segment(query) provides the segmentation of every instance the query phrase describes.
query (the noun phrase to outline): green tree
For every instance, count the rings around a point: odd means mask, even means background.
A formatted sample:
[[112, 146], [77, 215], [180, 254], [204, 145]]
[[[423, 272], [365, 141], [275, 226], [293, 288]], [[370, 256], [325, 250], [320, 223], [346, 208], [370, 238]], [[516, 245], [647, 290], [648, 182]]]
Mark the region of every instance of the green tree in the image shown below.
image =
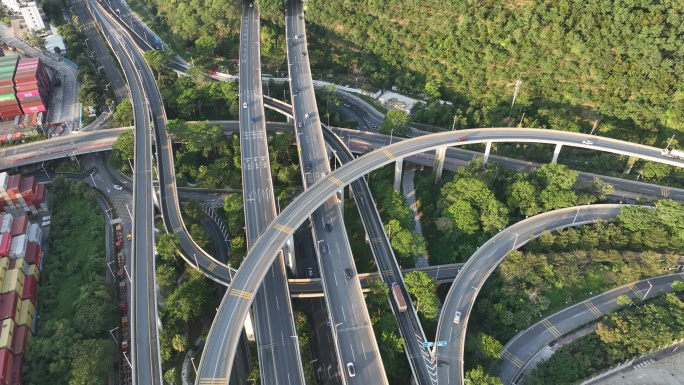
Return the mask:
[[625, 295], [620, 295], [617, 299], [617, 305], [623, 307], [631, 304], [632, 302], [631, 298]]
[[216, 36], [203, 35], [199, 38], [195, 40], [195, 50], [197, 53], [199, 55], [207, 57], [213, 57], [214, 50], [218, 47], [218, 42]]
[[684, 282], [680, 281], [676, 281], [672, 283], [672, 287], [675, 292], [680, 293], [684, 292]]
[[403, 136], [407, 135], [410, 131], [408, 124], [408, 114], [403, 111], [393, 110], [389, 110], [386, 115], [384, 120], [381, 125], [380, 132], [387, 135], [394, 134], [392, 135]]
[[175, 261], [176, 256], [178, 255], [180, 243], [180, 238], [175, 234], [164, 233], [157, 237], [157, 242], [156, 249], [157, 253], [163, 260], [168, 261]]
[[183, 283], [168, 297], [165, 308], [171, 317], [177, 320], [188, 321], [200, 315], [212, 297], [213, 290], [207, 279], [201, 273], [194, 269], [188, 270], [189, 279]]
[[508, 200], [508, 206], [513, 210], [518, 209], [521, 214], [527, 216], [532, 216], [542, 212], [538, 202], [538, 197], [539, 193], [537, 189], [533, 184], [526, 180], [521, 180], [513, 183], [510, 188], [510, 194]]
[[437, 315], [439, 308], [439, 303], [436, 294], [436, 284], [435, 279], [420, 271], [413, 271], [405, 275], [404, 280], [406, 286], [406, 290], [416, 299], [416, 310], [422, 313], [426, 319], [434, 319]]
[[174, 367], [164, 372], [164, 381], [169, 384], [172, 385], [177, 385], [177, 379], [176, 368]]
[[376, 312], [378, 317], [382, 311], [387, 308], [388, 304], [388, 295], [389, 291], [388, 287], [386, 283], [380, 280], [372, 280], [369, 285], [369, 290], [366, 294], [366, 303], [369, 308], [371, 312]]
[[480, 332], [474, 337], [477, 351], [479, 356], [491, 359], [496, 359], [500, 358], [503, 351], [503, 346], [497, 339], [490, 335]]
[[185, 336], [181, 334], [177, 334], [173, 337], [172, 344], [174, 349], [178, 352], [183, 352], [186, 350], [187, 340]]
[[177, 282], [179, 275], [174, 267], [166, 264], [158, 264], [156, 268], [156, 274], [155, 276], [157, 284], [159, 285], [162, 291], [166, 291], [175, 286]]
[[497, 376], [488, 374], [482, 366], [478, 365], [477, 367], [466, 372], [465, 378], [472, 384], [485, 385], [502, 385], [501, 379]]
[[144, 53], [144, 57], [149, 66], [157, 72], [157, 79], [159, 82], [162, 78], [162, 74], [168, 70], [168, 66], [171, 61], [171, 52], [169, 51], [163, 52], [159, 50], [149, 50]]
[[541, 166], [536, 172], [536, 177], [546, 188], [550, 187], [554, 187], [560, 190], [570, 190], [578, 178], [578, 172], [571, 170], [565, 165], [557, 163], [548, 163]]
[[134, 159], [134, 136], [132, 130], [120, 134], [117, 138], [113, 145], [113, 149], [118, 153], [121, 159]]
[[[113, 122], [115, 127], [123, 127], [132, 125], [133, 119], [133, 111], [130, 99], [125, 99], [117, 106], [113, 116]], [[134, 150], [131, 147], [130, 151]]]
[[73, 346], [70, 356], [72, 368], [69, 385], [86, 385], [107, 383], [109, 374], [111, 370], [111, 358], [116, 350], [116, 348], [111, 341], [103, 339], [90, 339], [81, 341]]

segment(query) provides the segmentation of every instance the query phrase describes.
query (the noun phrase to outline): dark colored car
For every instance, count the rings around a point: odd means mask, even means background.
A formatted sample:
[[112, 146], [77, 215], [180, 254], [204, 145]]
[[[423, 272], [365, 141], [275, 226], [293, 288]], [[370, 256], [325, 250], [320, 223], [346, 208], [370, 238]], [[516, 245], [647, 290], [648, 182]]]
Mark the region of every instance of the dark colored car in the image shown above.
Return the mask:
[[327, 244], [323, 243], [321, 246], [321, 252], [322, 254], [326, 254], [328, 253], [329, 249]]
[[309, 266], [307, 273], [309, 278], [310, 277], [314, 277], [314, 273], [312, 268], [310, 267]]
[[299, 94], [299, 89], [295, 89], [295, 94]]
[[311, 170], [312, 166], [311, 162], [308, 162], [306, 166], [307, 171], [308, 170]]
[[252, 117], [250, 121], [251, 121], [251, 122], [253, 125], [256, 121], [254, 117]]
[[325, 229], [329, 232], [333, 231], [332, 230], [332, 226], [331, 223], [326, 223], [325, 225]]
[[346, 279], [351, 279], [353, 275], [352, 270], [350, 268], [346, 268], [345, 271], [345, 275]]

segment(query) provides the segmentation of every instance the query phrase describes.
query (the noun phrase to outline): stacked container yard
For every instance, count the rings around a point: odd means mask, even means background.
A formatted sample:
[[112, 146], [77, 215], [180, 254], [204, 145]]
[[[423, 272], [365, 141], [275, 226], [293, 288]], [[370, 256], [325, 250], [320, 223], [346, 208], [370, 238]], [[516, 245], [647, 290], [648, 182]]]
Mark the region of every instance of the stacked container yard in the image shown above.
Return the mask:
[[[34, 177], [25, 177], [21, 175], [14, 175], [10, 176], [5, 172], [0, 172], [0, 212], [3, 212], [18, 215], [26, 213], [35, 214], [43, 213], [48, 211], [47, 196], [47, 190], [44, 184], [38, 184]], [[21, 232], [26, 233], [26, 231]]]
[[[43, 185], [38, 185], [33, 177], [11, 176], [0, 172], [0, 203], [4, 203], [5, 212], [9, 209], [12, 213], [0, 214], [0, 325], [4, 328], [0, 330], [0, 385], [23, 385], [22, 368], [28, 350], [31, 337], [35, 335], [37, 318], [37, 292], [39, 284], [43, 258], [42, 243], [42, 230], [38, 223], [32, 224], [25, 212], [25, 207], [38, 206], [48, 210], [44, 199], [46, 191]], [[44, 216], [43, 220], [49, 223], [49, 216]]]
[[22, 115], [22, 110], [21, 110], [16, 97], [16, 92], [14, 80], [14, 76], [16, 72], [19, 57], [15, 55], [10, 56], [0, 57], [0, 120], [15, 120], [18, 115]]
[[50, 88], [50, 81], [44, 66], [39, 58], [19, 59], [14, 78], [15, 92], [23, 113], [28, 115], [33, 113], [46, 112], [49, 98]]

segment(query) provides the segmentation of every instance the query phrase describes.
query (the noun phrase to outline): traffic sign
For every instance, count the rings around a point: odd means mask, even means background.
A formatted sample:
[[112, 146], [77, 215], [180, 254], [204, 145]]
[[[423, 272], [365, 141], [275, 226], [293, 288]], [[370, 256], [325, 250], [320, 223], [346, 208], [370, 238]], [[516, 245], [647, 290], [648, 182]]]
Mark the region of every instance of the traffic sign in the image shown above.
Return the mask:
[[436, 343], [438, 347], [442, 347], [447, 345], [447, 341], [439, 341]]
[[423, 347], [426, 348], [434, 346], [434, 343], [432, 342], [423, 342]]

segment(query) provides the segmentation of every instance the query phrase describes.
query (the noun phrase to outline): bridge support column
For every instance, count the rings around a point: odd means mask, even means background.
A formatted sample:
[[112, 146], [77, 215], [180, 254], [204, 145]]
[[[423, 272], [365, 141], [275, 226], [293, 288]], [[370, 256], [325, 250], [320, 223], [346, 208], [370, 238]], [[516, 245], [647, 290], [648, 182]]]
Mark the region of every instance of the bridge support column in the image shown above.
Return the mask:
[[488, 162], [488, 158], [490, 153], [492, 143], [491, 142], [487, 142], [486, 145], [485, 153], [484, 154], [483, 165], [484, 165]]
[[556, 163], [560, 152], [562, 147], [562, 144], [557, 144], [555, 148], [552, 160], [552, 163]]
[[446, 147], [441, 147], [436, 149], [435, 163], [434, 167], [435, 179], [435, 184], [437, 184], [440, 180], [442, 175], [444, 164], [445, 157]]
[[398, 158], [396, 162], [395, 163], [394, 186], [394, 190], [398, 192], [400, 191], [401, 187], [401, 183], [403, 167], [403, 158]]
[[293, 118], [289, 116], [285, 117], [287, 118], [287, 123], [293, 123]]

